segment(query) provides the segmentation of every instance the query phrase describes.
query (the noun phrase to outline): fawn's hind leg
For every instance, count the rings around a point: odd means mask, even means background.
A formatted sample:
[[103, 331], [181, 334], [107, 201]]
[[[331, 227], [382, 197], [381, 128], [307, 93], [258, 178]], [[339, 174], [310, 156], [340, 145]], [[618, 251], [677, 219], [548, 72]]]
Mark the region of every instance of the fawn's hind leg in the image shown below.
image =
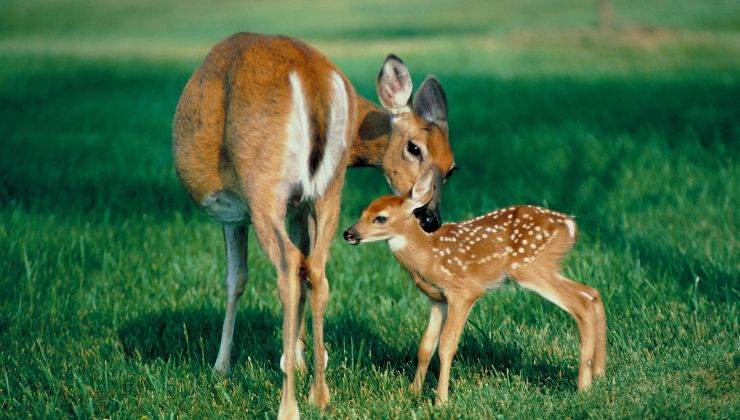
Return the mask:
[[582, 391], [590, 388], [592, 382], [594, 357], [597, 338], [596, 329], [597, 321], [593, 295], [583, 293], [574, 286], [575, 282], [570, 281], [566, 282], [561, 279], [566, 279], [555, 272], [549, 272], [541, 270], [518, 270], [515, 274], [516, 281], [525, 288], [533, 291], [555, 304], [570, 314], [575, 320], [579, 329], [580, 357], [578, 380], [578, 390]]
[[558, 275], [560, 280], [583, 295], [591, 297], [596, 319], [595, 326], [595, 333], [596, 337], [593, 364], [593, 375], [596, 377], [602, 377], [605, 375], [606, 363], [606, 353], [607, 327], [604, 303], [598, 290], [566, 278], [562, 275]]

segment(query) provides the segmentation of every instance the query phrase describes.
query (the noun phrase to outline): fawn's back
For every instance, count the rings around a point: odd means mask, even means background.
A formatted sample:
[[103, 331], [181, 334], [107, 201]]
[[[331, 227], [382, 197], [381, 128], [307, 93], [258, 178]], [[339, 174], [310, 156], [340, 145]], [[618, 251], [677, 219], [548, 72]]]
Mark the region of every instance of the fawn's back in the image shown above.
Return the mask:
[[483, 287], [487, 288], [496, 285], [505, 273], [515, 276], [517, 270], [525, 268], [534, 268], [552, 271], [557, 270], [559, 261], [572, 247], [575, 241], [576, 227], [574, 220], [569, 216], [544, 208], [533, 206], [515, 206], [496, 210], [466, 221], [444, 225], [434, 236], [432, 254], [444, 274], [458, 277], [471, 278]]

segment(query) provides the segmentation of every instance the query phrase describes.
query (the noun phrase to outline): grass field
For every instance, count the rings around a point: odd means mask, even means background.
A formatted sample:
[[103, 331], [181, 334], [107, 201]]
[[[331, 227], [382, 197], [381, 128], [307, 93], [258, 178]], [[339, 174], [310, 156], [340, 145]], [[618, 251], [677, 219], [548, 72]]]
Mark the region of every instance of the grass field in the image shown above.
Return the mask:
[[[0, 417], [275, 417], [279, 399], [280, 313], [273, 270], [250, 234], [249, 281], [239, 308], [232, 373], [225, 379], [212, 374], [225, 303], [223, 248], [220, 229], [189, 201], [173, 173], [170, 151], [170, 123], [180, 91], [211, 45], [233, 32], [244, 30], [291, 34], [307, 40], [336, 60], [361, 93], [374, 100], [373, 79], [386, 53], [393, 52], [405, 59], [417, 83], [433, 71], [445, 86], [450, 104], [451, 141], [461, 169], [446, 186], [442, 217], [457, 220], [515, 203], [542, 204], [577, 216], [581, 238], [565, 264], [567, 275], [600, 289], [606, 303], [609, 325], [607, 377], [586, 394], [576, 394], [578, 337], [574, 322], [555, 306], [512, 285], [490, 294], [475, 307], [453, 366], [450, 404], [433, 408], [436, 358], [420, 398], [405, 391], [415, 368], [416, 348], [429, 307], [381, 243], [352, 248], [335, 239], [328, 268], [332, 291], [326, 323], [331, 401], [326, 417], [346, 417], [740, 417], [740, 361], [738, 225], [740, 120], [740, 7], [736, 1], [615, 1], [615, 30], [596, 30], [593, 1], [466, 1], [453, 8], [437, 2], [321, 3], [227, 2], [217, 7], [186, 2], [90, 1], [9, 1], [0, 6], [0, 297]], [[379, 170], [350, 169], [344, 192], [341, 226], [348, 226], [370, 200], [389, 191]], [[306, 401], [310, 377], [301, 376], [298, 390], [301, 413], [313, 419], [321, 414]]]

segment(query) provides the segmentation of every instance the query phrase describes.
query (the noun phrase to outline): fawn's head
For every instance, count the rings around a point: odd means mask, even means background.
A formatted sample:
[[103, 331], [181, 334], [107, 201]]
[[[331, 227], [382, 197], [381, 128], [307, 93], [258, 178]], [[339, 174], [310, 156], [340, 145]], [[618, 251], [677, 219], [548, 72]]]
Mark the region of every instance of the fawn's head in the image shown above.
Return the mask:
[[361, 242], [369, 242], [392, 239], [396, 237], [404, 236], [410, 229], [419, 229], [419, 223], [416, 219], [419, 211], [424, 210], [435, 195], [433, 172], [428, 170], [413, 186], [408, 194], [404, 196], [383, 196], [373, 201], [363, 212], [359, 220], [344, 232], [344, 239], [350, 244], [355, 245]]
[[436, 77], [429, 75], [423, 82], [412, 100], [412, 81], [408, 70], [404, 62], [394, 55], [389, 55], [383, 65], [376, 81], [377, 94], [382, 105], [391, 115], [389, 142], [382, 159], [382, 168], [390, 185], [396, 194], [403, 194], [409, 191], [422, 174], [432, 173], [433, 195], [424, 211], [419, 214], [422, 227], [427, 231], [434, 231], [440, 226], [439, 205], [441, 197], [441, 185], [454, 171], [454, 158], [449, 142], [449, 134], [447, 120], [447, 102], [445, 92]]

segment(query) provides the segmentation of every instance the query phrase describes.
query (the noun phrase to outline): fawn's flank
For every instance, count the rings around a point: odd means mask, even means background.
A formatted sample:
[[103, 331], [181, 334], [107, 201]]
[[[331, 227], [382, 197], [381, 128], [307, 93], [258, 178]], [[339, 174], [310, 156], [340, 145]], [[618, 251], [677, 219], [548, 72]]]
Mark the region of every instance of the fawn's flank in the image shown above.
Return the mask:
[[597, 290], [566, 278], [560, 274], [560, 260], [574, 245], [577, 227], [573, 219], [563, 214], [535, 206], [516, 206], [498, 210], [463, 222], [443, 224], [436, 232], [429, 233], [420, 228], [413, 214], [415, 210], [424, 206], [433, 195], [434, 184], [430, 173], [419, 179], [407, 197], [387, 196], [376, 199], [363, 212], [358, 222], [344, 232], [344, 239], [351, 244], [387, 240], [396, 258], [411, 275], [417, 287], [431, 299], [431, 311], [428, 324], [420, 342], [417, 369], [411, 388], [415, 393], [421, 390], [432, 354], [439, 343], [440, 368], [436, 404], [447, 402], [450, 366], [470, 310], [474, 304], [484, 293], [502, 283], [505, 277], [514, 279], [519, 285], [536, 292], [572, 315], [578, 325], [580, 342], [580, 362], [577, 386], [580, 391], [590, 388], [593, 376], [600, 377], [605, 374], [606, 354], [606, 321], [604, 305]]

